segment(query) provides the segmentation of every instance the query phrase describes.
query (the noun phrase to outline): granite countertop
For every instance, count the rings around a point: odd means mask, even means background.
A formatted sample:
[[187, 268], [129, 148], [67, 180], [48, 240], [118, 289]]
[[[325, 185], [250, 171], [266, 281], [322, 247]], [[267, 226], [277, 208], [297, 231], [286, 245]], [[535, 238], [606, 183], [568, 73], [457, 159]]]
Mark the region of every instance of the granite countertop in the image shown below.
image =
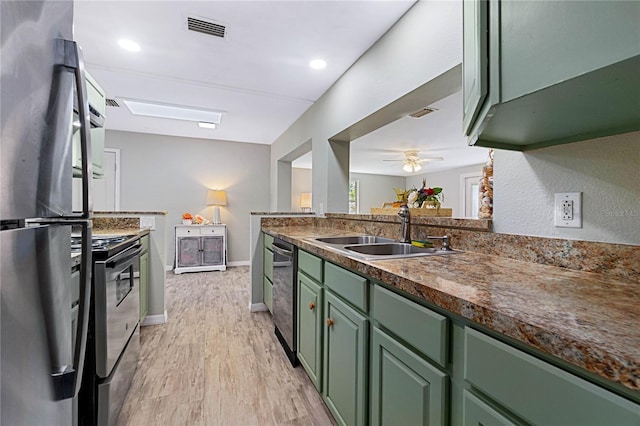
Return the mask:
[[640, 390], [640, 288], [636, 282], [594, 273], [577, 271], [472, 252], [449, 255], [386, 260], [365, 261], [339, 253], [306, 238], [356, 234], [342, 230], [307, 226], [291, 226], [273, 227], [263, 226], [264, 231], [295, 244], [302, 249], [386, 283], [405, 292], [572, 364], [587, 370], [634, 391]]
[[168, 211], [94, 211], [93, 213], [96, 215], [168, 215]]
[[104, 228], [102, 229], [93, 229], [92, 234], [95, 235], [107, 235], [114, 236], [137, 235], [141, 237], [150, 233], [150, 230], [147, 228], [139, 229], [141, 228]]

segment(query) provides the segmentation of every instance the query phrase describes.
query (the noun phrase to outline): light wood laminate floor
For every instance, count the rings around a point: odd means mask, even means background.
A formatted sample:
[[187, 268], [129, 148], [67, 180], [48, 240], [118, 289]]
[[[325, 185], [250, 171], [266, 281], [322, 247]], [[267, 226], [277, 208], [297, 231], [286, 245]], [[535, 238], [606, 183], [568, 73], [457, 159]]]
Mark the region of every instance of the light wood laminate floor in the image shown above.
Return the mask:
[[223, 272], [190, 273], [179, 275], [168, 273], [165, 293], [168, 316], [168, 323], [161, 325], [141, 327], [141, 359], [125, 404], [118, 420], [119, 425], [268, 425], [274, 424], [307, 425], [326, 425], [335, 424], [321, 398], [301, 367], [292, 368], [273, 332], [274, 328], [270, 313], [249, 313], [249, 267], [235, 267]]

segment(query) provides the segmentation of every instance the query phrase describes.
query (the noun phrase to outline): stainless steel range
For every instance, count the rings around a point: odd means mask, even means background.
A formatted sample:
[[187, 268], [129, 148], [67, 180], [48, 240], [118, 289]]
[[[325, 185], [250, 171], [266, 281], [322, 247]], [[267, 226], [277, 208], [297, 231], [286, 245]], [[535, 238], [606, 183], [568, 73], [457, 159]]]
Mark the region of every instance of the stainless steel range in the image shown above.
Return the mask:
[[[140, 348], [139, 333], [139, 274], [139, 258], [142, 248], [138, 235], [126, 236], [93, 236], [93, 260], [92, 295], [85, 370], [79, 400], [79, 425], [114, 425], [123, 404], [138, 362]], [[72, 237], [72, 250], [75, 243]]]

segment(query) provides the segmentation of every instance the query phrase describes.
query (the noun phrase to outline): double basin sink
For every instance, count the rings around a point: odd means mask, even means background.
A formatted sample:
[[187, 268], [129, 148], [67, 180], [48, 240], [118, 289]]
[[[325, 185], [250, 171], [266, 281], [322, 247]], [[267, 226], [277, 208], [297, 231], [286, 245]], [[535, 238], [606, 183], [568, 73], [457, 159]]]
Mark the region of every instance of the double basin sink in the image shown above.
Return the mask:
[[445, 255], [459, 253], [459, 251], [450, 249], [446, 250], [422, 247], [418, 247], [411, 244], [398, 242], [392, 239], [375, 236], [362, 235], [360, 236], [326, 237], [320, 238], [310, 238], [310, 240], [325, 246], [325, 247], [367, 260], [376, 260], [441, 255]]

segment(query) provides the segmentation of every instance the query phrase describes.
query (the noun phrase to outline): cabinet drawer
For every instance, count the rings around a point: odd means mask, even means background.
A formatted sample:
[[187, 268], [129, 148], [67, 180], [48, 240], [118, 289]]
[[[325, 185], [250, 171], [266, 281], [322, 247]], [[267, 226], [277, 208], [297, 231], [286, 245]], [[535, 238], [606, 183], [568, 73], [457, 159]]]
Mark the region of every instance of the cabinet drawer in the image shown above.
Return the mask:
[[176, 235], [179, 236], [199, 236], [200, 234], [200, 228], [196, 226], [178, 226], [180, 227], [176, 227]]
[[603, 425], [607, 424], [626, 425], [640, 425], [640, 406], [618, 396], [608, 391], [470, 328], [465, 328], [465, 379], [475, 387], [528, 423], [550, 425]]
[[274, 240], [274, 237], [268, 234], [264, 233], [264, 247], [272, 248], [271, 247]]
[[323, 282], [323, 260], [315, 256], [301, 250], [298, 250], [298, 269], [304, 272], [308, 276], [314, 279], [318, 282]]
[[368, 310], [367, 300], [368, 294], [368, 284], [367, 279], [327, 262], [324, 268], [325, 286], [333, 291], [334, 293], [339, 295], [356, 307], [364, 312]]
[[447, 362], [447, 354], [448, 322], [447, 318], [380, 286], [376, 285], [374, 289], [373, 300], [373, 317], [380, 325], [405, 341], [441, 366], [445, 367]]
[[218, 236], [224, 236], [224, 228], [222, 227], [202, 227], [204, 228], [200, 228], [200, 234], [209, 236], [213, 235]]

